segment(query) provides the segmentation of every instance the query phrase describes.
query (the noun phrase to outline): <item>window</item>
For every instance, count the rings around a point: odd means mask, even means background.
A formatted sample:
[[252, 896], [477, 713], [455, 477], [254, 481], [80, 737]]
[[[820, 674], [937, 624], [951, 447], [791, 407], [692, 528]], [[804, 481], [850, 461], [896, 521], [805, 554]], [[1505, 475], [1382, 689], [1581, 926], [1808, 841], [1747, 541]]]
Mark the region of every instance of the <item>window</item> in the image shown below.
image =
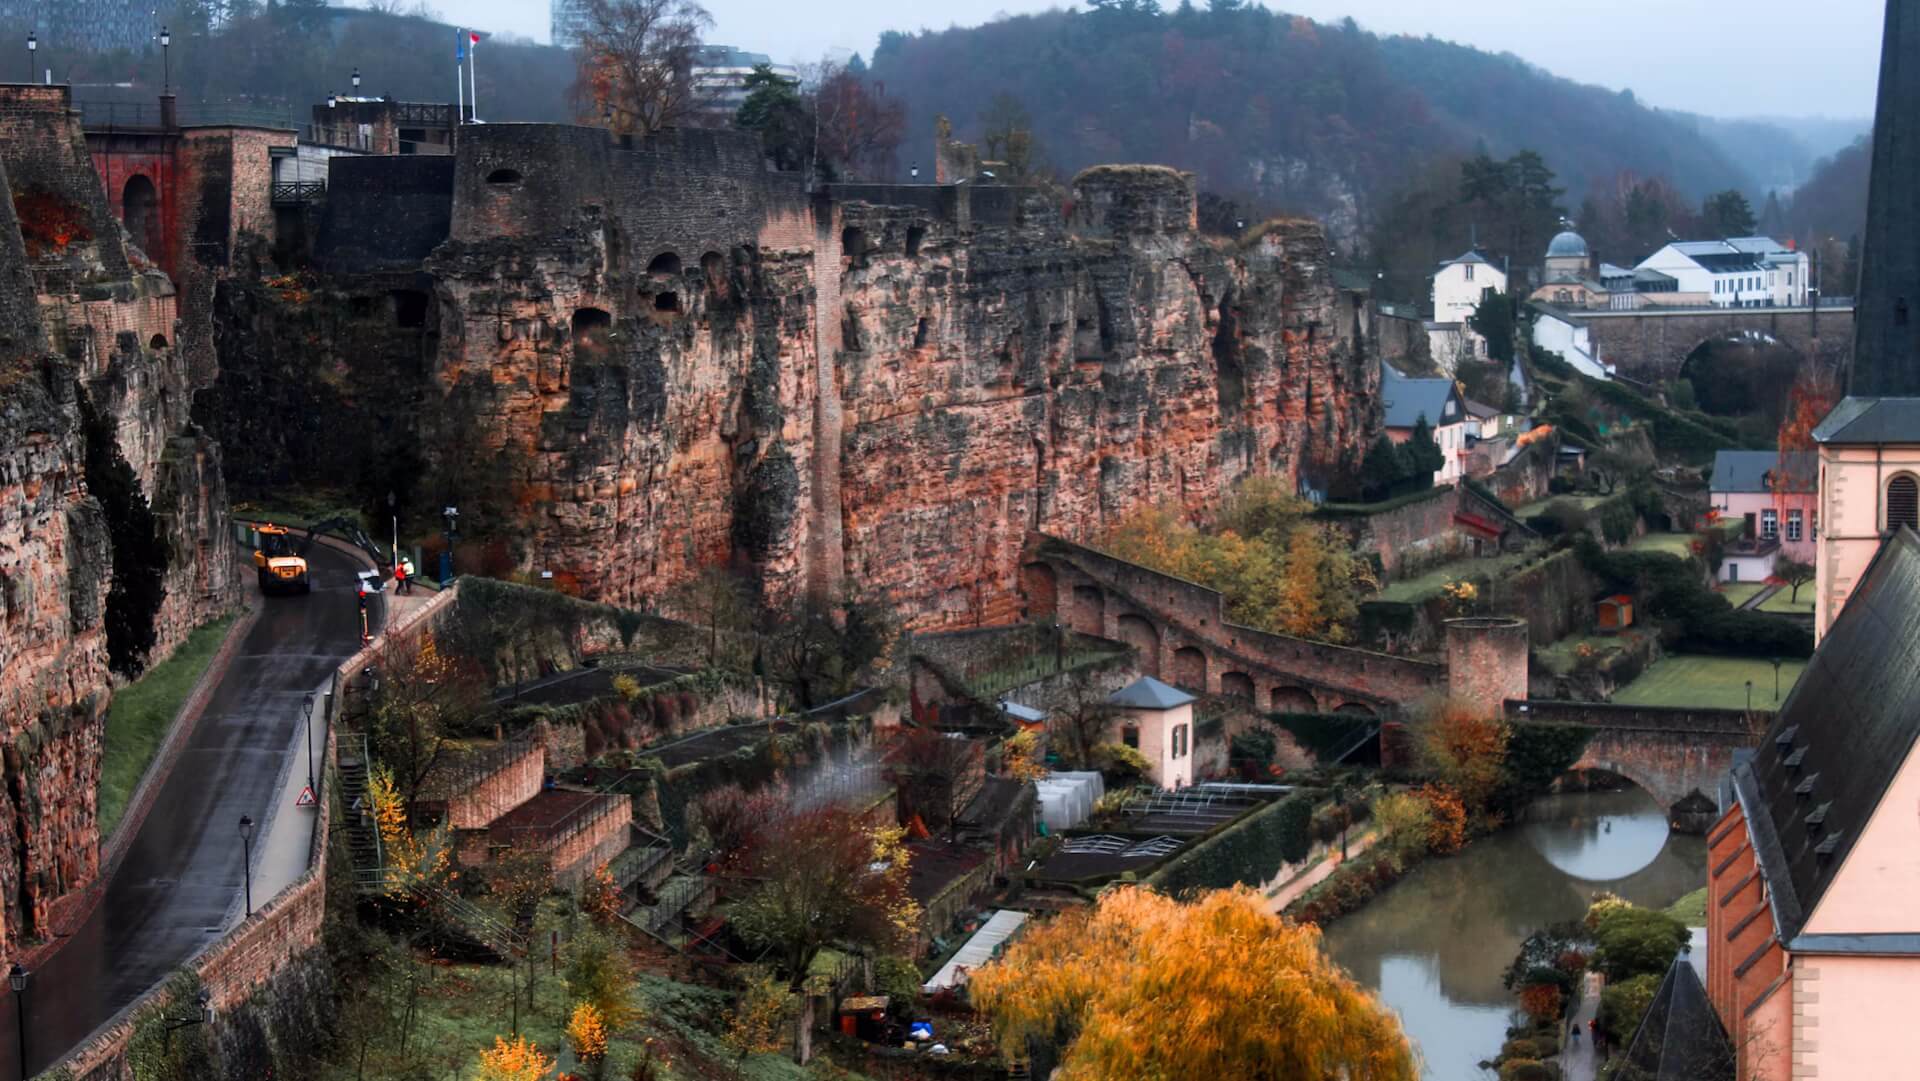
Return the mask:
[[1731, 582], [1735, 582], [1739, 581], [1739, 562], [1730, 560], [1725, 563], [1725, 567], [1727, 571], [1727, 581]]
[[1778, 538], [1779, 532], [1778, 512], [1770, 508], [1762, 511], [1761, 516], [1760, 534], [1762, 539], [1773, 540]]
[[1920, 485], [1911, 474], [1901, 474], [1888, 481], [1886, 492], [1886, 528], [1890, 531], [1903, 526], [1920, 530]]
[[1179, 725], [1173, 729], [1173, 745], [1171, 757], [1177, 759], [1185, 757], [1188, 752], [1188, 725]]
[[1791, 509], [1787, 511], [1786, 534], [1786, 540], [1790, 542], [1798, 542], [1802, 540], [1803, 526], [1803, 512], [1798, 509]]
[[1813, 510], [1810, 514], [1810, 539], [1817, 541], [1818, 537], [1818, 510]]
[[1464, 274], [1465, 280], [1470, 281], [1474, 280], [1474, 266], [1467, 263], [1464, 267]]
[[1127, 725], [1122, 728], [1122, 743], [1126, 746], [1135, 750], [1139, 749], [1140, 737], [1139, 727], [1133, 725]]

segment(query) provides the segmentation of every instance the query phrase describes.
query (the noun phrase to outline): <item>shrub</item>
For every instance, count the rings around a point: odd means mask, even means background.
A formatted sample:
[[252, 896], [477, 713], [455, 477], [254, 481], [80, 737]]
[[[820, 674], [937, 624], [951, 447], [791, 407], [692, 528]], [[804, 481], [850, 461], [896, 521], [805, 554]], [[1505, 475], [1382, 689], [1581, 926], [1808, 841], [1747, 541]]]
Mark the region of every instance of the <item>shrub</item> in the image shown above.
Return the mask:
[[1658, 976], [1669, 968], [1680, 950], [1689, 940], [1689, 932], [1684, 924], [1660, 911], [1631, 907], [1615, 908], [1601, 916], [1595, 929], [1595, 964], [1612, 982], [1643, 974]]
[[1537, 1060], [1524, 1059], [1508, 1060], [1501, 1065], [1499, 1072], [1500, 1081], [1558, 1081], [1559, 1075], [1557, 1069], [1550, 1065]]
[[1529, 519], [1528, 524], [1543, 535], [1551, 537], [1578, 533], [1586, 528], [1589, 518], [1587, 510], [1579, 503], [1570, 499], [1556, 499], [1548, 505], [1544, 512]]
[[1662, 976], [1651, 973], [1645, 973], [1606, 987], [1602, 992], [1597, 1016], [1600, 1028], [1606, 1032], [1610, 1041], [1623, 1046], [1637, 1028], [1658, 989]]
[[1426, 854], [1432, 829], [1433, 811], [1429, 803], [1409, 793], [1394, 793], [1382, 797], [1376, 802], [1373, 813], [1383, 845], [1402, 859], [1415, 859]]
[[1520, 1007], [1528, 1016], [1536, 1021], [1551, 1021], [1560, 1018], [1565, 997], [1559, 986], [1549, 983], [1534, 983], [1523, 988], [1519, 996]]
[[1465, 844], [1467, 814], [1459, 795], [1442, 786], [1429, 784], [1416, 791], [1418, 798], [1428, 805], [1431, 815], [1427, 836], [1427, 847], [1432, 852], [1445, 855], [1458, 851]]
[[1109, 787], [1113, 788], [1131, 786], [1139, 783], [1147, 777], [1151, 765], [1139, 750], [1117, 743], [1097, 745], [1093, 752], [1094, 765], [1102, 774]]

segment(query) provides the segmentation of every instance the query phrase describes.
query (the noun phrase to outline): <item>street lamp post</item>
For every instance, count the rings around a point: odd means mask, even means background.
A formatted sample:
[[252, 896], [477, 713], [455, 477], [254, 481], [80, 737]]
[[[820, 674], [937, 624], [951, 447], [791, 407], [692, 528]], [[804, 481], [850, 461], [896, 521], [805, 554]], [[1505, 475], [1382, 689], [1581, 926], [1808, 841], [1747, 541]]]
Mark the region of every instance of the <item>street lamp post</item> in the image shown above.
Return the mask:
[[38, 43], [36, 33], [30, 30], [27, 40], [27, 47], [29, 54], [29, 62], [28, 83], [36, 83], [40, 81], [37, 63], [37, 51]]
[[239, 820], [239, 831], [243, 841], [243, 865], [245, 888], [246, 915], [250, 917], [252, 911], [251, 894], [251, 840], [253, 835], [254, 823], [250, 816], [244, 815]]
[[313, 747], [312, 721], [314, 714], [314, 694], [310, 692], [304, 696], [303, 707], [305, 714], [306, 741], [308, 762], [309, 768], [307, 786], [309, 792], [314, 792], [315, 776], [315, 767]]
[[172, 1032], [182, 1028], [212, 1023], [214, 1013], [209, 992], [203, 987], [196, 996], [196, 1004], [198, 1008], [194, 1016], [186, 1018], [164, 1017], [163, 1048], [169, 1051]]
[[352, 69], [351, 80], [351, 84], [357, 97], [361, 86], [362, 78], [357, 65]]
[[452, 581], [454, 575], [453, 552], [457, 535], [457, 521], [459, 514], [458, 507], [448, 504], [443, 510], [445, 529], [446, 548], [442, 556], [441, 569], [441, 585], [443, 586]]
[[8, 975], [8, 980], [16, 1002], [17, 1038], [20, 1076], [23, 1080], [29, 1076], [27, 1052], [27, 1034], [24, 1017], [24, 997], [29, 978], [27, 970], [17, 962], [12, 965]]
[[910, 177], [913, 181], [917, 182], [919, 175], [919, 167], [916, 161], [910, 167]]
[[1753, 684], [1751, 680], [1745, 681], [1746, 697], [1746, 707], [1747, 711], [1751, 712], [1751, 699]]
[[1771, 661], [1774, 673], [1774, 699], [1777, 705], [1780, 698], [1780, 671], [1785, 659], [1778, 657], [1773, 657]]
[[159, 37], [159, 41], [162, 48], [163, 58], [163, 94], [170, 93], [170, 33], [167, 27], [163, 26]]

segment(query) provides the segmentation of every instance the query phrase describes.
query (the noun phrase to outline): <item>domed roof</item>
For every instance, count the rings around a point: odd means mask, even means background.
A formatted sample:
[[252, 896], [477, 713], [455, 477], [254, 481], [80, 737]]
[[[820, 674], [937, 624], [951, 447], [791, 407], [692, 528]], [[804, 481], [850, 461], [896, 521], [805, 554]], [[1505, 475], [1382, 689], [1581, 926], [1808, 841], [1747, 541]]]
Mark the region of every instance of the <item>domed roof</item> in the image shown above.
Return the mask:
[[1585, 257], [1590, 253], [1587, 244], [1583, 237], [1573, 231], [1562, 231], [1551, 240], [1547, 253], [1548, 257]]

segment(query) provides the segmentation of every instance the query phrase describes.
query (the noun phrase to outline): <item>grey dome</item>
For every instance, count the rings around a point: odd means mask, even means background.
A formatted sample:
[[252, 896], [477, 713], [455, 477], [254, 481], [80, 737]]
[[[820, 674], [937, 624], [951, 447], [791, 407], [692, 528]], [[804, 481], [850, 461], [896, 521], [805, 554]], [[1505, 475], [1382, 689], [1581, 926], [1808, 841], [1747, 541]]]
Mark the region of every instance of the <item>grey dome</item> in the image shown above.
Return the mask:
[[1562, 231], [1551, 240], [1547, 253], [1547, 257], [1587, 257], [1589, 253], [1587, 244], [1583, 237], [1573, 231]]

